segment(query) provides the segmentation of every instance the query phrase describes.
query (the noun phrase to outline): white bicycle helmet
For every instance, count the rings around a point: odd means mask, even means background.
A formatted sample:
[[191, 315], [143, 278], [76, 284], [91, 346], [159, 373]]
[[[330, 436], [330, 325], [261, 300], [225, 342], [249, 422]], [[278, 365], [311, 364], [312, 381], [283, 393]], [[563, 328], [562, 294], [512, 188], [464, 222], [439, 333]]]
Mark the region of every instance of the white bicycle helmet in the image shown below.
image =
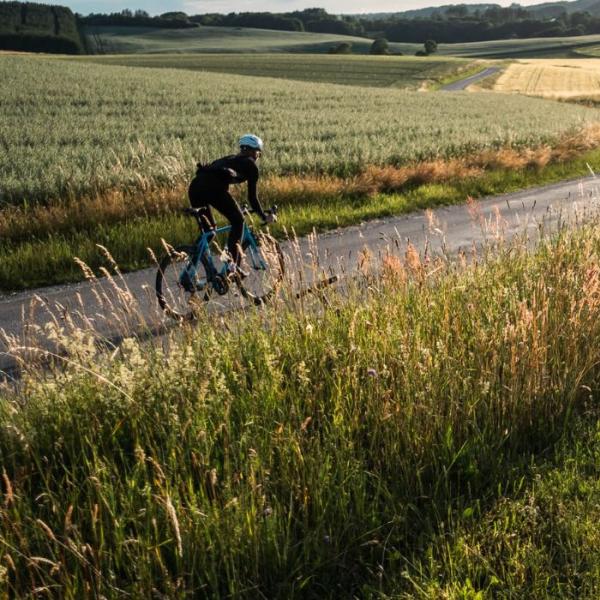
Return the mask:
[[263, 142], [261, 138], [255, 135], [251, 134], [245, 134], [240, 138], [239, 142], [239, 146], [242, 148], [246, 147], [257, 150], [263, 151]]

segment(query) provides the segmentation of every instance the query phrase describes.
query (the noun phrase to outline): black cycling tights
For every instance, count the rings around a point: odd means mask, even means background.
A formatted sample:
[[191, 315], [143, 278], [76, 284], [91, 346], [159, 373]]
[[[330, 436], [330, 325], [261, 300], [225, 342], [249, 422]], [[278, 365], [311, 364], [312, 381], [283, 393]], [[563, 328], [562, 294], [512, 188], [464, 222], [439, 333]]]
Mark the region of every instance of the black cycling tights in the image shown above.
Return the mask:
[[201, 209], [200, 213], [204, 231], [208, 231], [217, 226], [211, 210], [211, 206], [220, 212], [231, 224], [231, 230], [228, 239], [228, 250], [235, 264], [239, 266], [241, 259], [240, 247], [242, 239], [244, 224], [244, 219], [242, 211], [233, 197], [226, 191], [218, 191], [210, 195], [209, 199], [204, 198], [201, 200], [195, 195], [190, 192], [190, 201], [193, 207]]

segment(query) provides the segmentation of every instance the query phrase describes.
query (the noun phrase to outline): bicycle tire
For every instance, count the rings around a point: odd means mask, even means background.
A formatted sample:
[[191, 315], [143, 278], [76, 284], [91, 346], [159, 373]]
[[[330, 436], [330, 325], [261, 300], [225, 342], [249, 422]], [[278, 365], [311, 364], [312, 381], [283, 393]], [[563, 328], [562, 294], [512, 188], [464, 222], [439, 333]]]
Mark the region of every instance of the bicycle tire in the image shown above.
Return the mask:
[[[193, 320], [195, 316], [194, 300], [207, 301], [210, 294], [211, 288], [208, 284], [204, 289], [198, 289], [196, 280], [194, 291], [189, 291], [184, 288], [179, 279], [182, 270], [189, 260], [195, 250], [195, 246], [179, 246], [163, 256], [156, 274], [155, 289], [159, 305], [168, 316], [176, 320], [183, 321]], [[205, 268], [202, 261], [198, 266], [206, 282]]]
[[245, 240], [242, 246], [243, 253], [242, 262], [242, 268], [248, 272], [248, 276], [236, 281], [242, 295], [257, 305], [263, 304], [273, 297], [283, 278], [285, 269], [284, 256], [279, 244], [270, 234], [260, 233], [257, 237], [257, 248], [258, 256], [254, 256], [254, 247]]

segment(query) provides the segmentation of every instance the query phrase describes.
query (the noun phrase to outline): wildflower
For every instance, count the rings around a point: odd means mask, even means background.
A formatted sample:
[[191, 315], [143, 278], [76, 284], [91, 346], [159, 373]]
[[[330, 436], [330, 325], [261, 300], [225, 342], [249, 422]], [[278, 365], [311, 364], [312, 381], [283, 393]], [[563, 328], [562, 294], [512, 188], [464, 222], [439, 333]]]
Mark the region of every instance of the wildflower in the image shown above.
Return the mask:
[[367, 371], [367, 375], [371, 377], [376, 378], [378, 375], [377, 371], [373, 368], [369, 368]]

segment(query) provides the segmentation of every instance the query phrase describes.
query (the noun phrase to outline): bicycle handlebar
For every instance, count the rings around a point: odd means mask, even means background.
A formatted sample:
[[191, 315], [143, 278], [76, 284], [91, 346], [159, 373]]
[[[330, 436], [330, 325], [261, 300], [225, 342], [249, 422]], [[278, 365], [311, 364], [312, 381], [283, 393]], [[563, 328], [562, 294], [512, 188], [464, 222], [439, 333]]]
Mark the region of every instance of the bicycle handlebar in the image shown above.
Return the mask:
[[[242, 206], [242, 213], [245, 215], [255, 213], [257, 212], [246, 204]], [[276, 215], [278, 211], [278, 207], [277, 205], [273, 205], [270, 209], [266, 210], [265, 213]]]
[[[200, 219], [200, 211], [202, 211], [202, 208], [197, 208], [187, 207], [182, 209], [182, 213], [187, 215], [196, 217], [196, 219]], [[243, 215], [248, 215], [257, 212], [246, 204], [241, 207]], [[277, 215], [278, 209], [278, 205], [274, 205], [265, 212], [273, 215]]]

